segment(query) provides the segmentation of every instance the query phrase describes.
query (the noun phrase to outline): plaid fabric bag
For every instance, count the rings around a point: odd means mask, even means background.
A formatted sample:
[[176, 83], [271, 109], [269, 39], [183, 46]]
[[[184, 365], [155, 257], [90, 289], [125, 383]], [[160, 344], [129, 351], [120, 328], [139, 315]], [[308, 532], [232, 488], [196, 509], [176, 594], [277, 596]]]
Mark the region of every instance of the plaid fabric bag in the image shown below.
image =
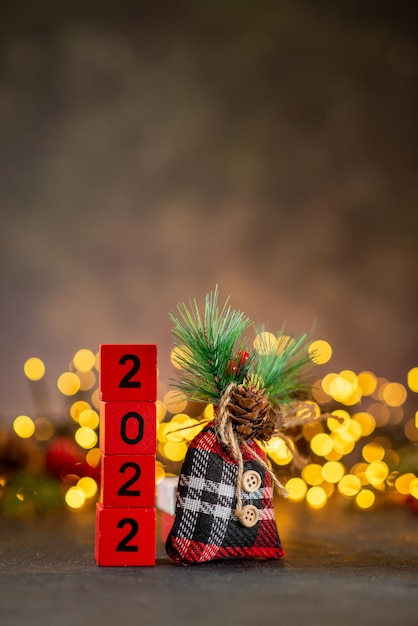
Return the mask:
[[[237, 502], [236, 489], [238, 466], [225, 447], [219, 442], [214, 423], [210, 422], [191, 442], [182, 467], [179, 479], [174, 523], [166, 542], [167, 555], [176, 562], [182, 564], [199, 563], [218, 559], [242, 557], [247, 558], [278, 559], [284, 555], [276, 525], [273, 504], [273, 490], [271, 477], [250, 454], [247, 450], [243, 449], [244, 472], [242, 482], [242, 503], [244, 515], [240, 521], [234, 512]], [[265, 455], [256, 443], [252, 442], [248, 446], [255, 451], [265, 460]]]

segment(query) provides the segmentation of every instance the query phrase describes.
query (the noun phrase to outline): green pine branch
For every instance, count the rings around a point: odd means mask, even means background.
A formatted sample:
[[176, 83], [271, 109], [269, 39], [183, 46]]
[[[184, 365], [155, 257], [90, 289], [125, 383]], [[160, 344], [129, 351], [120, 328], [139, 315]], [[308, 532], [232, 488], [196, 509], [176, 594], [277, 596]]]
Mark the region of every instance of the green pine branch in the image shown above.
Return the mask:
[[[280, 349], [265, 353], [256, 352], [251, 366], [250, 375], [254, 373], [256, 380], [258, 376], [261, 385], [265, 388], [268, 398], [272, 404], [281, 404], [289, 401], [307, 390], [307, 376], [311, 362], [307, 348], [308, 335], [304, 333], [298, 339], [288, 338]], [[276, 340], [281, 341], [280, 333]]]
[[189, 307], [184, 303], [179, 303], [177, 307], [179, 316], [169, 313], [173, 326], [172, 334], [175, 346], [179, 348], [178, 362], [181, 367], [181, 376], [176, 385], [188, 398], [217, 404], [224, 390], [234, 378], [234, 374], [229, 366], [231, 361], [242, 347], [242, 335], [252, 322], [245, 314], [230, 307], [227, 300], [220, 311], [218, 307], [218, 287], [213, 291], [206, 295], [203, 317], [200, 312], [196, 300], [192, 300]]
[[[172, 333], [174, 345], [178, 349], [176, 359], [181, 369], [175, 385], [188, 399], [218, 404], [223, 393], [232, 381], [238, 384], [251, 382], [265, 389], [269, 400], [273, 404], [284, 404], [307, 390], [306, 375], [311, 362], [307, 348], [308, 334], [303, 334], [297, 339], [289, 338], [277, 350], [274, 346], [262, 345], [260, 350], [246, 349], [243, 334], [253, 323], [244, 313], [230, 307], [228, 297], [222, 308], [218, 307], [218, 286], [206, 296], [202, 314], [195, 299], [191, 300], [188, 307], [183, 301], [177, 305], [177, 314], [168, 313], [173, 325]], [[283, 342], [281, 334], [276, 337], [278, 343]], [[255, 336], [259, 335], [263, 329], [258, 329]]]

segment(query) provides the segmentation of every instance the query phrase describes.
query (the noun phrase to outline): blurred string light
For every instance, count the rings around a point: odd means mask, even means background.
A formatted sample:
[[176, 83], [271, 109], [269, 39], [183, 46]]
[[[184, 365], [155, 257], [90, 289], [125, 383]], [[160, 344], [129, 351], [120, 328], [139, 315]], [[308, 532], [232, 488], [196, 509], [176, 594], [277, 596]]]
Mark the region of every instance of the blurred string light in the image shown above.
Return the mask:
[[30, 357], [32, 358], [27, 359], [24, 365], [24, 372], [26, 376], [29, 380], [36, 381], [42, 379], [45, 373], [45, 366], [43, 362], [40, 358], [34, 357]]
[[[408, 371], [405, 383], [390, 381], [367, 370], [357, 373], [348, 369], [325, 373], [312, 382], [312, 401], [317, 415], [326, 410], [329, 414], [328, 419], [302, 425], [298, 442], [303, 442], [308, 461], [300, 471], [295, 468], [296, 444], [287, 445], [281, 438], [273, 438], [263, 446], [270, 461], [285, 479], [290, 502], [304, 502], [313, 509], [324, 508], [333, 497], [352, 503], [361, 510], [371, 509], [383, 498], [418, 498], [418, 466], [403, 467], [400, 445], [414, 448], [418, 442], [418, 410], [411, 415], [405, 407], [409, 393], [418, 393], [418, 366]], [[93, 471], [100, 467], [101, 457], [98, 441], [100, 402], [98, 388], [99, 354], [83, 347], [74, 354], [68, 370], [58, 376], [57, 387], [61, 394], [69, 399], [67, 425], [86, 465]], [[169, 390], [164, 381], [159, 379], [156, 405], [157, 441], [156, 483], [161, 482], [166, 475], [177, 474], [191, 441], [214, 416], [214, 408], [211, 404], [195, 406], [176, 390]], [[63, 484], [65, 502], [69, 510], [78, 511], [98, 498], [98, 477], [70, 475]], [[48, 446], [56, 434], [56, 427], [49, 417], [20, 415], [13, 421], [13, 430], [20, 439], [34, 438], [41, 445]], [[292, 346], [293, 339], [285, 334], [278, 337], [264, 331], [256, 336], [253, 348], [265, 354]], [[331, 360], [333, 352], [330, 343], [324, 340], [315, 340], [308, 346], [308, 353], [314, 367], [322, 367]], [[45, 376], [45, 365], [41, 359], [32, 356], [24, 365], [25, 376], [33, 382]], [[186, 349], [176, 348], [169, 354], [172, 365], [179, 370], [187, 359]], [[0, 477], [0, 488], [7, 486], [7, 477]]]
[[16, 417], [13, 423], [13, 428], [16, 434], [20, 437], [24, 439], [32, 437], [35, 432], [35, 424], [33, 420], [28, 416], [24, 415], [19, 415], [21, 416]]

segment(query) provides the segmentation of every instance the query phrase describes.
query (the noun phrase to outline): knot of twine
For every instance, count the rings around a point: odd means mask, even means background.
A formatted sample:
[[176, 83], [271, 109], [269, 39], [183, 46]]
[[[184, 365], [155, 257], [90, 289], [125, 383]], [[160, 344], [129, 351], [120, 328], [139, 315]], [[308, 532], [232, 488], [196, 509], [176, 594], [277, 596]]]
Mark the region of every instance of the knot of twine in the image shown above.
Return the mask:
[[277, 478], [272, 470], [258, 452], [252, 449], [239, 435], [236, 431], [233, 426], [230, 412], [228, 407], [230, 403], [233, 390], [237, 387], [236, 382], [230, 383], [221, 397], [219, 404], [219, 411], [216, 419], [218, 432], [221, 443], [229, 449], [233, 458], [237, 462], [238, 468], [236, 487], [236, 497], [237, 501], [235, 513], [238, 519], [241, 520], [243, 515], [242, 495], [241, 486], [244, 469], [244, 464], [242, 454], [243, 447], [253, 458], [270, 476], [274, 484], [278, 490], [284, 497], [288, 497], [288, 492]]

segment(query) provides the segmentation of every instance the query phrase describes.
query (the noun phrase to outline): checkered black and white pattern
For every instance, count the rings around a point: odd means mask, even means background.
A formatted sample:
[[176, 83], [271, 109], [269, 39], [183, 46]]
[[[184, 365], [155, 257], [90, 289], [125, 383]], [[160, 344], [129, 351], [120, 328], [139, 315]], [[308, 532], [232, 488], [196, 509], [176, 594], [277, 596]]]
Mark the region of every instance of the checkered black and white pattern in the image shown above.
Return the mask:
[[[238, 468], [236, 463], [218, 441], [213, 423], [211, 423], [191, 442], [181, 470], [178, 484], [175, 520], [166, 544], [167, 553], [176, 563], [195, 563], [225, 558], [242, 557], [265, 558], [282, 558], [283, 552], [276, 526], [273, 505], [273, 492], [271, 478], [246, 450], [243, 450], [244, 470], [256, 470], [262, 478], [260, 489], [251, 493], [242, 491], [243, 506], [250, 504], [259, 509], [259, 522], [251, 528], [244, 527], [238, 520], [235, 514], [236, 500], [236, 484]], [[263, 454], [255, 443], [250, 444], [259, 454]]]

